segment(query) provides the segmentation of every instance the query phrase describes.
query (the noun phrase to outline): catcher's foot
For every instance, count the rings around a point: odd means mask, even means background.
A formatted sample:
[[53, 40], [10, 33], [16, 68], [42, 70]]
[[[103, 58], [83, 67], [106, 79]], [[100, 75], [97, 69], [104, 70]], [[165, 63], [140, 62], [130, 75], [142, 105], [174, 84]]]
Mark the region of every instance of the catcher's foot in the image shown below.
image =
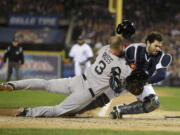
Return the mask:
[[17, 117], [26, 117], [26, 115], [28, 111], [26, 108], [20, 108], [19, 111], [14, 115]]
[[13, 87], [12, 84], [5, 83], [1, 83], [0, 86], [0, 91], [13, 91]]
[[122, 119], [122, 115], [123, 116], [121, 112], [121, 109], [120, 108], [125, 105], [121, 104], [113, 107], [113, 111], [111, 113], [110, 111], [109, 117], [112, 119]]

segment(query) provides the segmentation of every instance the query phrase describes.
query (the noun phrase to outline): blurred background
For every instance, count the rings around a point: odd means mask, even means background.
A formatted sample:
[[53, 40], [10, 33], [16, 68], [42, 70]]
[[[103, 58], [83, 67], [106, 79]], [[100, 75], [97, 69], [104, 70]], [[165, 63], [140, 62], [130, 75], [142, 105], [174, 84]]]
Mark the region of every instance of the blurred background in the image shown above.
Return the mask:
[[[73, 76], [73, 66], [68, 57], [69, 50], [79, 37], [82, 36], [83, 40], [91, 46], [95, 54], [98, 49], [107, 44], [110, 36], [115, 35], [116, 21], [117, 12], [109, 12], [109, 4], [111, 0], [105, 0], [101, 1], [95, 0], [1, 0], [0, 3], [0, 79], [5, 81], [6, 73], [6, 64], [2, 64], [4, 52], [8, 45], [10, 45], [14, 37], [18, 39], [24, 50], [24, 58], [25, 62], [21, 68], [21, 72], [22, 79], [27, 78], [48, 78], [46, 79]], [[163, 50], [169, 53], [173, 56], [173, 60], [169, 70], [168, 76], [166, 80], [157, 85], [172, 86], [180, 86], [180, 7], [180, 0], [132, 0], [124, 0], [122, 6], [122, 19], [127, 19], [134, 22], [136, 26], [136, 32], [132, 39], [135, 42], [144, 42], [145, 36], [150, 32], [155, 30], [161, 32], [164, 37], [164, 41]], [[116, 0], [114, 0], [113, 6], [116, 8]]]

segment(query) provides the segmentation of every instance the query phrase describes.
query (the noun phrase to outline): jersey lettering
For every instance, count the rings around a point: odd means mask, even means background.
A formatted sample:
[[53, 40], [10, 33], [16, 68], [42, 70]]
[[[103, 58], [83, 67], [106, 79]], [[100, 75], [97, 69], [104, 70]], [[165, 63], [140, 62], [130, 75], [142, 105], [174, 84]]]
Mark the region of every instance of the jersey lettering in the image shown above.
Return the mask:
[[105, 52], [104, 52], [102, 57], [104, 61], [105, 60], [109, 65], [113, 60], [110, 55], [109, 55]]
[[99, 66], [98, 64], [95, 68], [95, 72], [100, 75], [101, 73], [102, 75], [103, 71], [106, 67], [106, 63], [105, 62], [101, 60], [100, 62], [99, 60]]

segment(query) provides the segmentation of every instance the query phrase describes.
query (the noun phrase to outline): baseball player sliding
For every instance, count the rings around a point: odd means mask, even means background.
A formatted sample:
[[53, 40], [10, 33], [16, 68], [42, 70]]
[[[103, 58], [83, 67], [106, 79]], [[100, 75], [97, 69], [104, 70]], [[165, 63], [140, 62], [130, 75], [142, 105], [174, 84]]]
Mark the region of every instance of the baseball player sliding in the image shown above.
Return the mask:
[[70, 78], [65, 78], [48, 80], [40, 79], [28, 79], [24, 80], [7, 82], [6, 84], [0, 84], [0, 91], [6, 90], [10, 91], [21, 90], [23, 89], [28, 90], [35, 90], [39, 89], [51, 92], [68, 95], [64, 101], [57, 105], [53, 106], [43, 106], [32, 108], [26, 108], [21, 110], [16, 116], [35, 117], [42, 117], [40, 116], [49, 117], [53, 117], [65, 115], [70, 115], [80, 111], [90, 103], [98, 96], [102, 94], [109, 86], [109, 80], [112, 75], [112, 71], [117, 73], [118, 79], [123, 80], [131, 73], [131, 69], [126, 63], [125, 59], [123, 58], [124, 44], [122, 38], [117, 36], [115, 36], [110, 38], [110, 45], [104, 46], [101, 50], [100, 48], [99, 54], [96, 58], [96, 60], [93, 65], [92, 65], [86, 70], [84, 74]]

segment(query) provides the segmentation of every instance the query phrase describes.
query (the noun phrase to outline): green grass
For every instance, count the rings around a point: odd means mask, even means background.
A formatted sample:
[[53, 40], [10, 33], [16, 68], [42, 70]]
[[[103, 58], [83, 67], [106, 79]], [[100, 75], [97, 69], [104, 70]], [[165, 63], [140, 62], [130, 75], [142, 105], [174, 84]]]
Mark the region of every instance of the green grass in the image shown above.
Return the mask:
[[10, 108], [27, 107], [44, 106], [55, 105], [60, 103], [66, 96], [64, 95], [47, 92], [41, 91], [29, 91], [21, 90], [23, 91], [6, 92], [0, 92], [0, 108]]
[[155, 87], [155, 91], [159, 91], [164, 92], [169, 96], [161, 96], [160, 94], [159, 98], [161, 105], [160, 104], [160, 109], [167, 110], [171, 110], [180, 111], [180, 88], [166, 87]]
[[[41, 91], [27, 91], [23, 90], [25, 91], [4, 92], [0, 92], [0, 108], [10, 108], [27, 107], [46, 106], [59, 104], [66, 96], [64, 95], [47, 92]], [[166, 93], [167, 95], [169, 92], [169, 96], [163, 96], [159, 95], [160, 103], [161, 103], [160, 108], [160, 109], [167, 110], [173, 110], [180, 111], [180, 88], [162, 87], [154, 87], [155, 91], [161, 91]]]
[[165, 110], [169, 110], [180, 111], [180, 101], [179, 97], [160, 97], [160, 100], [161, 104], [160, 109]]
[[0, 129], [0, 135], [46, 135], [44, 134], [49, 135], [180, 135], [180, 133], [178, 132], [174, 132], [156, 131], [125, 131], [107, 130], [100, 129], [98, 130], [92, 130], [86, 129], [80, 130], [76, 129], [72, 130], [64, 129]]
[[176, 96], [180, 97], [180, 87], [154, 87], [155, 91], [162, 91], [166, 92], [170, 94], [172, 94]]

